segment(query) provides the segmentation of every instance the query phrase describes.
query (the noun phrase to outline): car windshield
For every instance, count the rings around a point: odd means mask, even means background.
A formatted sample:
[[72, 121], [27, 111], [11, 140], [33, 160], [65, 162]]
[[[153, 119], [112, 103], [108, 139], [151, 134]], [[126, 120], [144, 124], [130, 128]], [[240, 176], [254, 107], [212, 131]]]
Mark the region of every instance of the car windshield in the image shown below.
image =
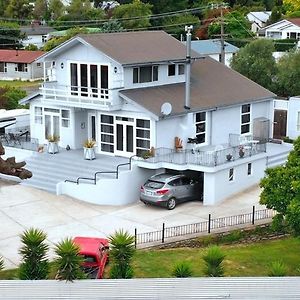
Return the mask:
[[162, 188], [164, 185], [164, 183], [162, 182], [152, 180], [148, 180], [145, 184], [144, 186], [149, 188], [158, 189]]
[[96, 257], [88, 255], [83, 255], [84, 261], [88, 263], [93, 263], [97, 262]]

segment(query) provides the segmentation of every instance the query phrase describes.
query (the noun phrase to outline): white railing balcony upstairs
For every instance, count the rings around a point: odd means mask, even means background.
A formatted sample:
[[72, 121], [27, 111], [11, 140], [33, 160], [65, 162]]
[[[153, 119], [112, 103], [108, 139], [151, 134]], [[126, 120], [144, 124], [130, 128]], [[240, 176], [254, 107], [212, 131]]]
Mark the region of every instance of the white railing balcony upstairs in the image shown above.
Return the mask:
[[41, 88], [42, 94], [45, 100], [50, 101], [63, 102], [64, 104], [68, 104], [72, 105], [76, 104], [81, 105], [87, 104], [91, 104], [99, 106], [107, 106], [111, 104], [111, 99], [110, 90], [108, 89], [92, 87], [77, 86], [65, 85], [61, 85], [54, 81], [46, 82], [42, 83]]

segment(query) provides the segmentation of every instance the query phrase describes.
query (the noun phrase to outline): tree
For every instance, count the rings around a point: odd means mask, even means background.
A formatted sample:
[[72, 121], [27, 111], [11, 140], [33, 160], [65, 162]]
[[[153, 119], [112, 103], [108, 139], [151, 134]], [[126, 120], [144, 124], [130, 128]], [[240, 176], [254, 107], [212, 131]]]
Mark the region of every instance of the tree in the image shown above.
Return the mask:
[[273, 88], [273, 79], [275, 75], [276, 71], [276, 64], [275, 60], [273, 56], [274, 49], [274, 45], [272, 41], [264, 39], [260, 39], [252, 42], [248, 44], [237, 53], [233, 58], [231, 65], [233, 69], [252, 80], [266, 88], [272, 90]]
[[56, 20], [64, 15], [65, 9], [65, 7], [61, 0], [50, 0], [48, 6], [49, 13], [51, 20]]
[[27, 47], [26, 45], [24, 49], [30, 51], [37, 51], [38, 49], [38, 47], [34, 44], [28, 44]]
[[112, 19], [107, 22], [103, 23], [102, 27], [101, 28], [102, 32], [120, 32], [124, 30], [124, 29], [120, 23], [117, 21]]
[[300, 11], [300, 0], [283, 0], [283, 4], [286, 11], [288, 15], [293, 12], [296, 11]]
[[28, 1], [30, 0], [10, 0], [8, 5], [5, 11], [5, 16], [15, 19], [29, 19], [31, 16], [33, 8], [32, 4]]
[[45, 243], [46, 235], [42, 230], [30, 228], [24, 232], [21, 236], [22, 247], [20, 248], [19, 252], [22, 257], [22, 262], [19, 268], [19, 278], [23, 280], [37, 280], [46, 279], [48, 275], [49, 271], [49, 263], [47, 257], [47, 253], [50, 247]]
[[61, 280], [72, 281], [76, 279], [82, 279], [86, 278], [85, 274], [82, 269], [81, 266], [84, 257], [80, 256], [80, 251], [79, 246], [73, 243], [72, 239], [66, 237], [66, 239], [55, 245], [55, 252], [57, 256], [54, 262], [57, 271], [56, 274], [56, 279]]
[[21, 33], [19, 25], [17, 23], [5, 22], [0, 21], [0, 48], [5, 49], [11, 48], [14, 49], [21, 46], [21, 42], [19, 41], [25, 36]]
[[[250, 29], [250, 24], [246, 19], [243, 14], [237, 11], [231, 11], [233, 12], [226, 13], [224, 16], [224, 23], [225, 21], [224, 30], [225, 34], [230, 35], [231, 38], [242, 39], [252, 37], [253, 34]], [[219, 35], [221, 31], [221, 26], [219, 21], [214, 21], [216, 22], [211, 23], [208, 29], [208, 33], [209, 37], [213, 38], [215, 35]]]
[[279, 60], [277, 65], [278, 71], [276, 80], [277, 88], [276, 92], [282, 96], [289, 96], [300, 95], [300, 52], [298, 51], [294, 51], [286, 54]]
[[261, 180], [260, 185], [263, 189], [260, 195], [260, 204], [266, 205], [267, 208], [277, 211], [277, 217], [273, 220], [285, 222], [293, 231], [296, 235], [300, 235], [300, 137], [294, 141], [294, 148], [290, 153], [286, 165], [266, 170], [266, 176]]
[[131, 261], [135, 251], [134, 242], [134, 236], [132, 236], [126, 231], [121, 230], [116, 232], [108, 238], [111, 246], [110, 253], [110, 257], [112, 264], [110, 272], [110, 277], [115, 279], [118, 278], [133, 278], [133, 271], [131, 265]]
[[174, 35], [179, 39], [180, 35], [185, 33], [185, 25], [192, 25], [196, 28], [197, 26], [200, 22], [199, 18], [193, 15], [189, 14], [183, 14], [185, 15], [180, 15], [172, 17], [165, 18], [162, 23], [163, 29], [164, 30], [170, 34]]
[[20, 108], [23, 107], [19, 105], [19, 100], [25, 97], [26, 96], [26, 92], [23, 90], [17, 88], [6, 86], [1, 88], [0, 89], [0, 109], [6, 109], [8, 110], [13, 109]]
[[175, 0], [177, 1], [171, 0], [159, 0], [161, 1], [153, 0], [146, 0], [143, 2], [151, 4], [153, 7], [153, 13], [155, 14], [159, 14], [161, 13], [175, 11], [184, 10], [188, 8], [188, 0]]
[[48, 5], [47, 0], [36, 0], [35, 3], [34, 8], [32, 13], [33, 17], [37, 20], [44, 19], [48, 19], [49, 15], [48, 14]]
[[207, 252], [203, 257], [204, 263], [205, 261], [205, 266], [204, 271], [205, 275], [212, 277], [219, 277], [223, 276], [224, 272], [223, 261], [225, 257], [225, 255], [218, 246], [212, 246], [208, 248]]
[[113, 19], [117, 19], [121, 23], [123, 28], [130, 29], [146, 28], [150, 26], [150, 16], [152, 13], [151, 8], [152, 10], [152, 5], [143, 3], [139, 0], [133, 0], [133, 2], [129, 4], [124, 4], [119, 6], [114, 9], [112, 15]]

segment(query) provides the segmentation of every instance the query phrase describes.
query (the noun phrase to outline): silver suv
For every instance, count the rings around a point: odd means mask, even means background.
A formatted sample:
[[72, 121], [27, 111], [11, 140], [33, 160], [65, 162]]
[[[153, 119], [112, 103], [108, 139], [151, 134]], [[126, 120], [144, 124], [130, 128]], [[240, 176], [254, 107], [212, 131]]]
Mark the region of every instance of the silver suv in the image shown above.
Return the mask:
[[163, 206], [171, 210], [175, 208], [178, 203], [187, 201], [192, 200], [203, 200], [202, 184], [198, 181], [194, 179], [188, 177], [182, 174], [176, 175], [164, 173], [162, 174], [155, 175], [148, 179], [146, 183], [141, 186], [140, 199], [143, 203], [156, 205]]

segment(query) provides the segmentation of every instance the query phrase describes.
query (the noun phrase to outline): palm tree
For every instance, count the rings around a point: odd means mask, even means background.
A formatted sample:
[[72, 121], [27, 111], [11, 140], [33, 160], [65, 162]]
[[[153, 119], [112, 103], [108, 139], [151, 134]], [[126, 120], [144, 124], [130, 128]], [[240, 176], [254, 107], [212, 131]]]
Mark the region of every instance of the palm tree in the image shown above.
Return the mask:
[[209, 247], [207, 252], [203, 257], [204, 263], [205, 261], [205, 266], [204, 271], [205, 275], [212, 277], [219, 277], [223, 276], [224, 272], [223, 261], [225, 257], [225, 255], [218, 246], [212, 246], [210, 247]]
[[47, 254], [49, 247], [45, 242], [47, 236], [43, 231], [38, 229], [31, 228], [21, 233], [21, 239], [22, 245], [19, 252], [22, 257], [22, 261], [20, 265], [19, 272], [19, 278], [25, 280], [33, 280], [46, 279], [48, 275], [49, 271], [49, 263], [47, 258]]
[[133, 256], [135, 252], [135, 248], [134, 244], [135, 238], [126, 231], [121, 230], [116, 232], [108, 238], [111, 246], [110, 253], [110, 258], [112, 262], [112, 266], [110, 272], [110, 278], [133, 278], [133, 270], [130, 264]]
[[77, 279], [82, 279], [86, 278], [85, 274], [80, 266], [83, 262], [83, 258], [80, 254], [80, 247], [73, 243], [72, 239], [66, 237], [66, 239], [55, 245], [55, 252], [57, 256], [55, 261], [55, 265], [57, 270], [56, 275], [56, 279], [70, 281]]

